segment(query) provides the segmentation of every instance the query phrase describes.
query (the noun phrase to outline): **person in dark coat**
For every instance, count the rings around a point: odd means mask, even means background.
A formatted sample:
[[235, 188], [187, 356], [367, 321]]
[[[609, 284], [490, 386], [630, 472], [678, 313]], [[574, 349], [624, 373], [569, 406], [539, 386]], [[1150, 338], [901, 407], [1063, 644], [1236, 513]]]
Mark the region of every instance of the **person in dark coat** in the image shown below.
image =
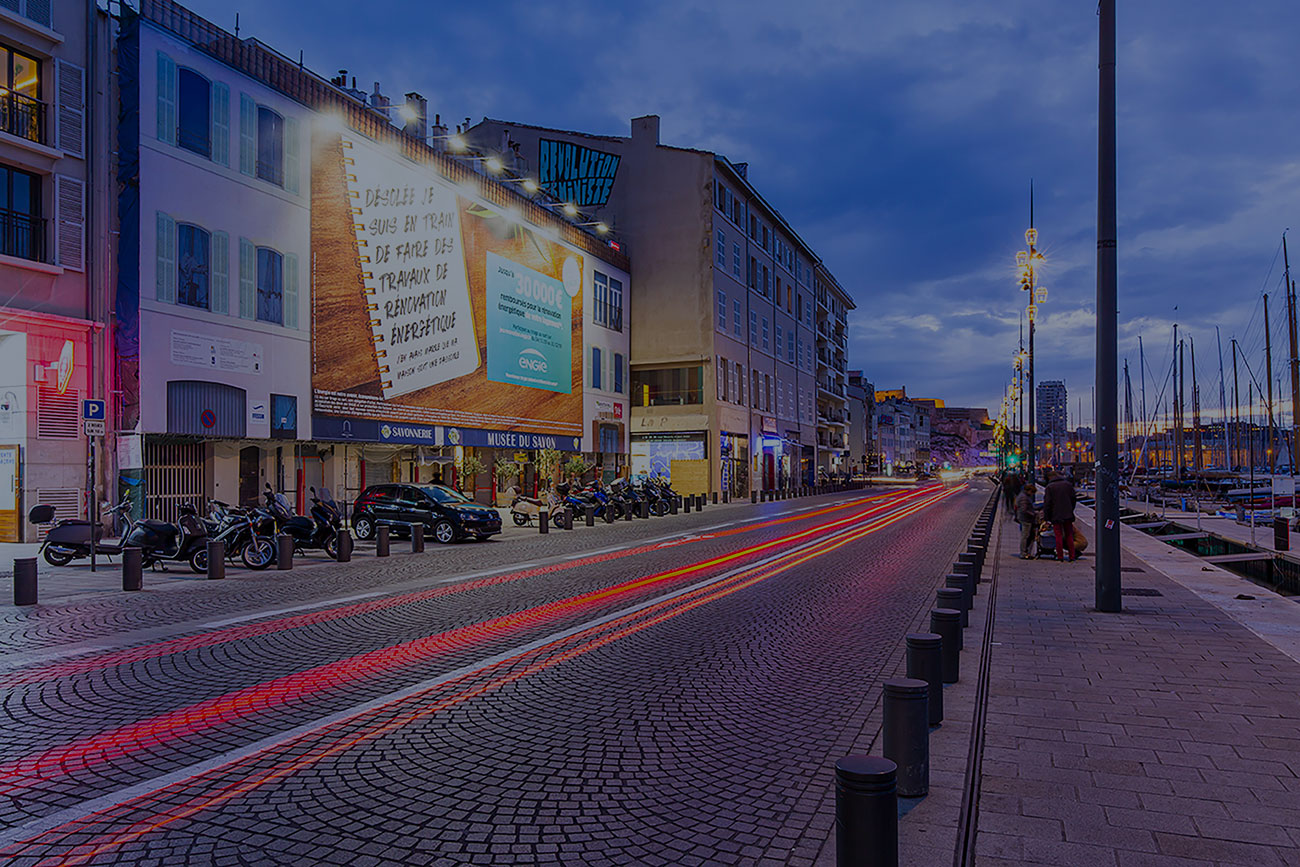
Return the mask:
[[1033, 482], [1026, 482], [1020, 493], [1016, 496], [1014, 510], [1015, 516], [1021, 527], [1020, 554], [1021, 559], [1034, 559], [1036, 555], [1036, 542], [1039, 530], [1039, 516], [1035, 506], [1035, 495], [1036, 489]]
[[1005, 497], [1008, 512], [1014, 514], [1014, 505], [1016, 496], [1021, 490], [1023, 486], [1023, 481], [1020, 475], [1013, 473], [1008, 473], [1003, 480], [1003, 492]]
[[1046, 487], [1044, 495], [1044, 518], [1052, 524], [1055, 540], [1057, 561], [1063, 560], [1063, 542], [1066, 542], [1071, 563], [1077, 559], [1077, 555], [1074, 537], [1074, 509], [1077, 498], [1073, 483], [1065, 474], [1059, 473]]

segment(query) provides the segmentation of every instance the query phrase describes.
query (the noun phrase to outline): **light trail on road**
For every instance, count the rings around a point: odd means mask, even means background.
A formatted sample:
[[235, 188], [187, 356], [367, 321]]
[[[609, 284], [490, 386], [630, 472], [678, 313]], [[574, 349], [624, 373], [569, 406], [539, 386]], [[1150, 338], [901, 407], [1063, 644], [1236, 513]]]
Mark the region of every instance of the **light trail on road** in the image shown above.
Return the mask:
[[[10, 688], [44, 682], [264, 635], [313, 626], [344, 618], [358, 616], [548, 574], [605, 563], [660, 550], [663, 542], [583, 557], [561, 563], [516, 571], [378, 599], [186, 636], [155, 643], [90, 655], [63, 662], [0, 675], [0, 688]], [[684, 539], [673, 546], [682, 546], [707, 539], [715, 539], [753, 532], [788, 523], [818, 517], [878, 500], [889, 502], [902, 501], [938, 489], [941, 485], [933, 484], [924, 487], [859, 498], [792, 515]]]
[[[406, 696], [149, 793], [122, 802], [65, 823], [0, 852], [9, 857], [45, 855], [38, 863], [43, 866], [84, 864], [102, 854], [312, 766], [356, 746], [647, 629], [779, 575], [887, 527], [966, 489], [962, 487], [934, 492], [886, 514], [775, 556], [772, 560], [736, 570], [713, 581], [638, 610], [487, 665], [433, 689]], [[63, 847], [68, 841], [74, 844], [65, 851], [52, 855], [49, 850]], [[541, 656], [514, 670], [502, 671], [536, 656]], [[142, 818], [131, 818], [142, 810], [153, 811]]]
[[315, 666], [119, 727], [0, 766], [0, 795], [71, 774], [80, 770], [239, 721], [396, 668], [421, 663], [586, 611], [645, 589], [700, 575], [705, 571], [772, 550], [796, 545], [813, 537], [839, 533], [884, 511], [886, 519], [916, 503], [929, 503], [944, 487], [935, 485], [894, 496], [861, 512], [706, 560], [530, 608]]

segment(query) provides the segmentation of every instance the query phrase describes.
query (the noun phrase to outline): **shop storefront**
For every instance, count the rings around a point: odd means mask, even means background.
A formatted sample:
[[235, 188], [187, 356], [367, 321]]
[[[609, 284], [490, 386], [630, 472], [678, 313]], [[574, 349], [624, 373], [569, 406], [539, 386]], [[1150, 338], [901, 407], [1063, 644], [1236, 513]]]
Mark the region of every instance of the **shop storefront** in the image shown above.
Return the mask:
[[719, 434], [719, 455], [722, 490], [728, 492], [730, 497], [739, 499], [749, 495], [749, 437], [744, 434], [737, 434], [724, 431]]
[[636, 478], [666, 478], [679, 493], [700, 493], [709, 491], [711, 474], [708, 445], [708, 435], [704, 430], [632, 435], [631, 474]]

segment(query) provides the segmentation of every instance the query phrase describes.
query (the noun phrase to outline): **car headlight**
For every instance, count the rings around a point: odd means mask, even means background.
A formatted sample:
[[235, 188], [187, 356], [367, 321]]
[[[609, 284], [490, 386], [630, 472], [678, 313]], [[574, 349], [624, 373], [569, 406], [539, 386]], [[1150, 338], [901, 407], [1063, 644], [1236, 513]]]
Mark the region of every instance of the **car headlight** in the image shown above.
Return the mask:
[[463, 519], [469, 520], [473, 520], [480, 517], [479, 513], [469, 510], [458, 510], [457, 514]]

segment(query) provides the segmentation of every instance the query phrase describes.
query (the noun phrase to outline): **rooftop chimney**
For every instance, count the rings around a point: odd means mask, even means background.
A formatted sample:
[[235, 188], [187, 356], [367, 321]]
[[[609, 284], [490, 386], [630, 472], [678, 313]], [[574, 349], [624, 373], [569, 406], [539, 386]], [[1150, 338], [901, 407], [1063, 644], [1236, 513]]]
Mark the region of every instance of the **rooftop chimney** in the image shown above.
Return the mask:
[[660, 117], [656, 115], [649, 115], [631, 119], [631, 136], [634, 142], [644, 142], [656, 147], [659, 143], [660, 125]]
[[385, 117], [389, 117], [390, 100], [380, 92], [380, 83], [375, 80], [373, 92], [370, 94], [369, 101], [370, 107], [382, 113]]
[[427, 136], [427, 101], [418, 92], [410, 92], [405, 95], [406, 99], [406, 110], [403, 118], [405, 122], [403, 130], [406, 134], [425, 142]]

